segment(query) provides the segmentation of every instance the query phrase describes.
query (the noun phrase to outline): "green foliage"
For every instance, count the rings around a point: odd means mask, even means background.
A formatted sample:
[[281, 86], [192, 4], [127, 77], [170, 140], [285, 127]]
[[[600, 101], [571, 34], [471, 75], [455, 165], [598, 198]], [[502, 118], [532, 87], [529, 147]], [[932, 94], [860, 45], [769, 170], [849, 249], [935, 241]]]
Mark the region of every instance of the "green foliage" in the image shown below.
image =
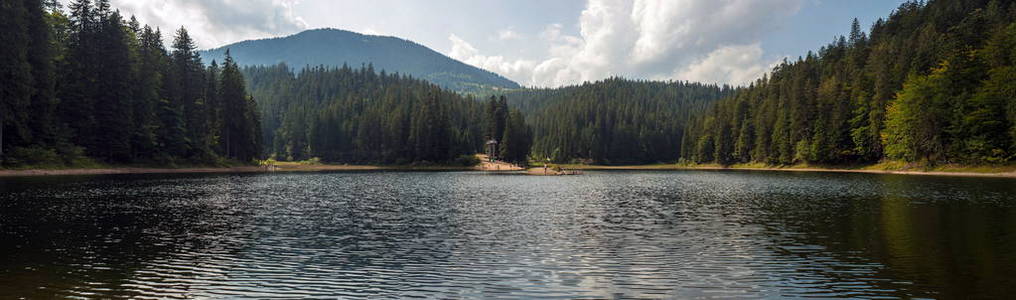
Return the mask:
[[219, 142], [224, 156], [242, 161], [249, 161], [260, 156], [262, 146], [260, 134], [261, 130], [260, 116], [257, 103], [248, 95], [244, 77], [239, 68], [227, 51], [227, 55], [220, 74], [221, 80], [217, 103], [221, 106], [215, 110], [221, 111], [221, 121], [211, 123], [221, 124]]
[[809, 141], [805, 140], [800, 140], [802, 141], [798, 141], [794, 149], [794, 159], [790, 162], [793, 163], [806, 162], [810, 160], [813, 155], [811, 151], [811, 147]]
[[703, 111], [714, 101], [732, 94], [733, 88], [683, 82], [663, 82], [637, 81], [613, 78], [602, 81], [555, 89], [526, 89], [507, 94], [512, 106], [518, 108], [528, 119], [533, 131], [533, 156], [541, 158], [551, 158], [556, 162], [566, 162], [574, 160], [591, 160], [601, 164], [649, 163], [678, 160], [682, 143], [692, 142], [683, 139], [686, 123], [693, 116]]
[[911, 162], [921, 159], [931, 160], [935, 156], [941, 155], [944, 150], [943, 127], [940, 121], [946, 119], [941, 108], [946, 94], [941, 89], [944, 85], [946, 65], [929, 76], [916, 76], [906, 82], [903, 89], [887, 110], [887, 118], [883, 141], [885, 145], [886, 156], [891, 159], [898, 159]]
[[486, 128], [485, 105], [479, 101], [464, 97], [421, 80], [397, 74], [375, 73], [370, 66], [362, 69], [314, 67], [295, 73], [285, 64], [266, 67], [248, 67], [244, 70], [254, 97], [258, 100], [263, 122], [263, 144], [271, 155], [289, 160], [300, 160], [315, 156], [329, 162], [344, 163], [393, 164], [447, 163], [462, 155], [471, 155], [482, 151]]
[[0, 31], [4, 45], [0, 46], [0, 92], [0, 153], [21, 145], [32, 143], [32, 134], [28, 124], [30, 102], [33, 94], [32, 81], [32, 69], [28, 57], [30, 50], [30, 37], [28, 33], [28, 22], [27, 17], [28, 11], [24, 5], [24, 1], [16, 0], [0, 1]]
[[502, 140], [500, 144], [501, 148], [500, 153], [502, 160], [509, 162], [523, 165], [527, 163], [532, 143], [532, 129], [526, 124], [525, 119], [521, 112], [517, 110], [512, 110], [508, 115], [505, 122], [505, 127]]
[[700, 138], [696, 144], [695, 149], [694, 156], [692, 160], [698, 163], [702, 163], [714, 161], [715, 149], [715, 145], [714, 140], [712, 136], [704, 136]]
[[1016, 160], [1016, 115], [1013, 104], [1016, 100], [1016, 61], [1016, 19], [1016, 3], [1003, 1], [934, 0], [925, 2], [905, 2], [888, 19], [876, 21], [869, 34], [865, 34], [855, 19], [849, 37], [840, 37], [818, 51], [792, 61], [786, 61], [774, 68], [771, 74], [713, 106], [689, 124], [682, 147], [684, 160], [725, 164], [748, 163], [782, 164], [805, 163], [836, 164], [872, 163], [886, 159], [940, 163], [993, 164]]
[[3, 163], [6, 165], [16, 167], [30, 166], [39, 167], [49, 167], [62, 166], [65, 162], [59, 154], [53, 149], [37, 147], [15, 147], [7, 156]]
[[161, 163], [172, 164], [183, 161], [209, 163], [221, 162], [221, 154], [233, 159], [232, 153], [215, 152], [220, 141], [219, 131], [210, 124], [225, 124], [246, 132], [250, 141], [235, 149], [236, 158], [247, 161], [259, 154], [257, 110], [242, 85], [244, 80], [233, 63], [233, 82], [240, 82], [238, 106], [230, 107], [241, 114], [242, 120], [222, 120], [221, 107], [215, 96], [220, 79], [206, 74], [216, 74], [216, 70], [206, 70], [196, 53], [192, 42], [183, 28], [178, 33], [172, 55], [166, 53], [160, 33], [140, 24], [133, 18], [126, 20], [117, 11], [111, 10], [108, 0], [75, 0], [69, 6], [69, 17], [51, 3], [44, 5], [40, 0], [17, 0], [0, 3], [0, 32], [4, 37], [5, 46], [0, 49], [0, 95], [0, 156], [22, 165], [83, 166], [96, 164], [87, 157], [111, 163]]
[[124, 163], [131, 161], [133, 156], [130, 143], [132, 119], [131, 109], [133, 98], [130, 79], [134, 68], [131, 58], [130, 39], [133, 37], [126, 32], [123, 20], [117, 11], [100, 17], [100, 30], [96, 33], [97, 55], [102, 58], [96, 62], [97, 68], [92, 71], [95, 77], [94, 89], [92, 95], [94, 127], [92, 127], [93, 136], [90, 140], [94, 142], [87, 150], [90, 155], [108, 162]]
[[[208, 94], [206, 89], [208, 82], [205, 78], [207, 74], [201, 60], [196, 51], [196, 46], [185, 28], [180, 28], [176, 33], [173, 44], [174, 49], [170, 54], [167, 83], [170, 87], [167, 97], [181, 112], [183, 119], [183, 127], [188, 141], [186, 156], [193, 158], [200, 158], [209, 156], [214, 148], [214, 135], [212, 135], [212, 113], [216, 109], [207, 105], [205, 98]], [[231, 120], [226, 123], [232, 123], [238, 126], [250, 126], [246, 124], [237, 124], [240, 120]], [[247, 155], [238, 158], [242, 161], [249, 161], [253, 156]], [[226, 157], [238, 157], [233, 153], [226, 153]], [[236, 106], [238, 112], [242, 112], [242, 105]], [[228, 78], [224, 78], [223, 80], [235, 80]]]
[[482, 162], [474, 155], [469, 155], [465, 154], [457, 157], [452, 163], [458, 166], [469, 167], [476, 166]]

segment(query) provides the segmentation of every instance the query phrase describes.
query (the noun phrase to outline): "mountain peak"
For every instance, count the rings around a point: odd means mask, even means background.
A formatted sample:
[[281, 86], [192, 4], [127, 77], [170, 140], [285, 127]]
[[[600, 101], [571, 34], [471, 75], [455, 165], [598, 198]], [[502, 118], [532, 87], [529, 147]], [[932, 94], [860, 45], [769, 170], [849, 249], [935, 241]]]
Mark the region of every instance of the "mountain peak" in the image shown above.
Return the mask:
[[475, 67], [453, 59], [415, 42], [396, 37], [363, 34], [335, 28], [323, 28], [309, 30], [283, 37], [244, 41], [200, 52], [205, 61], [222, 60], [228, 48], [232, 55], [241, 65], [273, 65], [282, 63], [299, 68], [310, 66], [358, 66], [371, 64], [379, 71], [405, 74], [432, 82], [446, 88], [462, 92], [477, 92], [495, 89], [512, 89], [521, 88], [518, 84], [495, 73]]

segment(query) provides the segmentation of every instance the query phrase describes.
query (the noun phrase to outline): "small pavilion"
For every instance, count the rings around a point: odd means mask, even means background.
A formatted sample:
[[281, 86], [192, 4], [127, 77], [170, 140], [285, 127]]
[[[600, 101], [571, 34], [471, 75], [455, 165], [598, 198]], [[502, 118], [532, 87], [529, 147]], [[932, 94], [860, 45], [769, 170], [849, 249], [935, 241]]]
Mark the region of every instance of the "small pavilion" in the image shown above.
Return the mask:
[[487, 156], [489, 161], [492, 162], [498, 159], [499, 142], [497, 140], [491, 139], [486, 142], [485, 147], [485, 153]]

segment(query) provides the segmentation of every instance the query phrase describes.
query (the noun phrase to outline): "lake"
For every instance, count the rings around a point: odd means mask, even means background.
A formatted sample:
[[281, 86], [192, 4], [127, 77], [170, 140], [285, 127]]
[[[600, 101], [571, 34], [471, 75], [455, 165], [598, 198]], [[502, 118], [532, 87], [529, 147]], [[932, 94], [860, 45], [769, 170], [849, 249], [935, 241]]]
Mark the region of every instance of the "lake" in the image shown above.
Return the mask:
[[1016, 179], [855, 174], [741, 171], [593, 171], [581, 176], [547, 177], [465, 172], [390, 172], [84, 176], [64, 177], [0, 178], [0, 298], [214, 298], [357, 297], [380, 298], [554, 298], [847, 297], [1007, 298], [1016, 290]]

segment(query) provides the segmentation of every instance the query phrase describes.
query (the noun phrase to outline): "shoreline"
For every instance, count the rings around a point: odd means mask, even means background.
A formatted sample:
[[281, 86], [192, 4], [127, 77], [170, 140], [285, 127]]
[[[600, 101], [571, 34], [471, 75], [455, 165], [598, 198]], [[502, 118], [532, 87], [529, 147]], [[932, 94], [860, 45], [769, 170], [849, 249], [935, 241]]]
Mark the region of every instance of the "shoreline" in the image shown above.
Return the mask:
[[[452, 166], [387, 166], [365, 165], [333, 165], [323, 164], [305, 165], [289, 163], [284, 163], [277, 166], [272, 172], [258, 166], [218, 167], [151, 168], [147, 167], [117, 167], [66, 169], [36, 169], [14, 170], [0, 169], [0, 177], [68, 176], [91, 175], [144, 174], [192, 174], [215, 173], [261, 173], [286, 172], [368, 171], [467, 171], [490, 172], [516, 172], [521, 171], [529, 175], [560, 175], [558, 174], [536, 174], [535, 169], [509, 168], [503, 166], [492, 168], [492, 165], [483, 164], [472, 167]], [[999, 178], [1016, 178], [1016, 171], [997, 172], [891, 170], [855, 168], [791, 167], [745, 167], [733, 166], [729, 167], [710, 165], [694, 166], [670, 164], [656, 164], [654, 165], [621, 165], [617, 166], [599, 165], [562, 165], [565, 170], [580, 171], [641, 171], [674, 171], [689, 170], [789, 172], [861, 173], [866, 174], [901, 175], [972, 177]]]
[[123, 167], [93, 168], [63, 169], [36, 169], [14, 170], [0, 169], [0, 177], [20, 177], [53, 176], [106, 175], [131, 174], [192, 174], [215, 173], [262, 173], [285, 172], [316, 172], [339, 171], [378, 171], [383, 170], [400, 171], [471, 171], [476, 169], [472, 167], [448, 166], [383, 166], [361, 165], [305, 165], [286, 164], [277, 166], [274, 170], [270, 171], [258, 166], [220, 167], [195, 167], [171, 168]]
[[802, 167], [774, 167], [770, 166], [762, 167], [745, 167], [733, 166], [729, 167], [709, 165], [698, 166], [694, 166], [670, 164], [658, 164], [654, 165], [627, 165], [615, 166], [593, 165], [563, 165], [566, 169], [579, 170], [626, 170], [630, 171], [643, 170], [656, 170], [665, 171], [669, 170], [673, 171], [680, 170], [705, 170], [722, 171], [726, 170], [737, 171], [793, 172], [814, 172], [837, 173], [859, 173], [868, 174], [901, 175], [940, 176], [971, 177], [1006, 178], [1016, 178], [1016, 171], [996, 172], [947, 171], [882, 170], [884, 169], [844, 168]]

